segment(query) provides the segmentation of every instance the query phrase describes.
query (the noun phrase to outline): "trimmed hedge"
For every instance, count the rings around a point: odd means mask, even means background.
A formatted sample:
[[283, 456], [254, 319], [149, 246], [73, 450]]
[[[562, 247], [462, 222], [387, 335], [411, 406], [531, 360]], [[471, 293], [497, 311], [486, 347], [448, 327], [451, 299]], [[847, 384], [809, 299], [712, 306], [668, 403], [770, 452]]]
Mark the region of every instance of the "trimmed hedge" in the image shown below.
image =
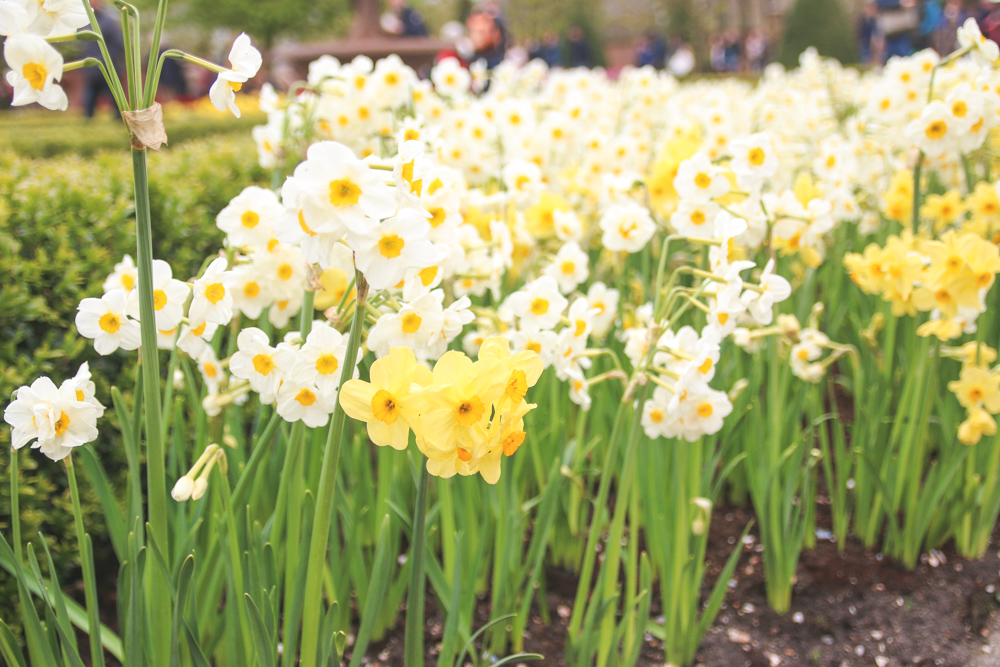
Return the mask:
[[844, 64], [857, 63], [857, 46], [854, 32], [841, 0], [796, 0], [786, 20], [783, 40], [778, 59], [787, 69], [798, 66], [800, 54], [810, 46], [815, 47], [821, 56], [835, 58]]
[[[0, 276], [0, 396], [7, 398], [16, 388], [47, 374], [57, 383], [73, 375], [82, 362], [89, 361], [100, 401], [111, 408], [110, 387], [116, 384], [125, 393], [131, 394], [136, 355], [119, 352], [107, 357], [98, 356], [89, 341], [77, 335], [73, 324], [78, 303], [85, 297], [101, 295], [103, 281], [125, 254], [136, 254], [131, 163], [126, 149], [88, 157], [66, 156], [55, 159], [28, 159], [10, 151], [0, 152]], [[241, 134], [191, 142], [149, 157], [151, 211], [154, 228], [154, 257], [168, 259], [176, 277], [184, 279], [197, 272], [205, 257], [220, 248], [224, 236], [214, 223], [215, 215], [248, 184], [266, 184], [266, 174], [259, 168], [246, 123]], [[19, 457], [20, 509], [23, 539], [37, 539], [38, 530], [45, 534], [64, 581], [80, 580], [71, 573], [77, 562], [70, 497], [64, 467], [25, 449]], [[93, 444], [115, 485], [126, 474], [124, 454], [110, 408], [100, 426], [102, 436]], [[97, 500], [83, 474], [81, 478], [85, 521], [94, 541], [97, 562], [114, 562]], [[0, 615], [10, 626], [19, 626], [14, 579], [0, 569]], [[0, 430], [0, 476], [5, 481], [10, 473], [10, 429], [4, 425]], [[0, 531], [10, 536], [10, 488], [0, 484]], [[114, 582], [118, 572], [97, 572], [102, 581]], [[127, 145], [119, 126], [116, 146]]]

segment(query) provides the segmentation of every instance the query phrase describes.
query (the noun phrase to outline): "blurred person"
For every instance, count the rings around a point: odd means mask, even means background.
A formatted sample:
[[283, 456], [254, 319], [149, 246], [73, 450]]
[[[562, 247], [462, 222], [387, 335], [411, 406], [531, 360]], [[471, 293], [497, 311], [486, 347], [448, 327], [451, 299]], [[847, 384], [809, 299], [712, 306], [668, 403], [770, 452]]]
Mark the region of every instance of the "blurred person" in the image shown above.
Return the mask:
[[912, 54], [914, 50], [913, 41], [919, 25], [920, 15], [916, 0], [876, 0], [879, 12], [878, 22], [881, 35], [884, 40], [884, 47], [883, 62], [894, 56], [907, 56]]
[[722, 35], [715, 35], [710, 38], [710, 61], [712, 69], [716, 72], [724, 72], [726, 64], [725, 61], [725, 47]]
[[475, 52], [472, 41], [467, 34], [465, 24], [455, 20], [444, 23], [439, 32], [440, 39], [449, 45], [441, 50], [435, 57], [435, 64], [447, 58], [457, 58], [464, 68], [468, 68], [471, 59]]
[[[155, 99], [162, 104], [175, 100], [184, 101], [189, 101], [187, 79], [182, 61], [172, 58], [165, 58], [161, 69], [159, 82]], [[171, 47], [167, 46], [168, 42], [165, 35], [161, 39], [161, 45], [159, 51], [160, 56]]]
[[874, 0], [870, 0], [865, 3], [858, 21], [858, 44], [861, 63], [867, 65], [873, 63], [877, 45], [878, 35], [878, 7]]
[[568, 67], [586, 67], [588, 68], [592, 66], [592, 56], [590, 46], [587, 41], [586, 36], [582, 27], [578, 25], [573, 25], [567, 31], [568, 59]]
[[935, 37], [943, 17], [943, 9], [939, 0], [923, 0], [921, 7], [921, 16], [914, 44], [915, 51], [934, 47]]
[[735, 72], [741, 70], [742, 52], [739, 32], [735, 29], [729, 29], [724, 35], [723, 47], [724, 51], [723, 55], [725, 71], [730, 72]]
[[[124, 48], [121, 27], [117, 14], [105, 6], [101, 0], [89, 0], [94, 12], [112, 62], [105, 64], [109, 71], [113, 69], [120, 71], [124, 68]], [[84, 111], [87, 118], [92, 118], [102, 97], [110, 102], [113, 116], [119, 117], [119, 113], [111, 90], [100, 69], [96, 67], [84, 68]], [[94, 58], [103, 62], [103, 57], [97, 41], [85, 41], [83, 45], [83, 58]]]
[[470, 14], [466, 22], [468, 34], [472, 47], [472, 54], [469, 61], [484, 60], [488, 69], [493, 69], [502, 62], [505, 56], [505, 47], [503, 33], [497, 18], [486, 12], [479, 10]]
[[641, 67], [649, 65], [657, 69], [661, 69], [665, 66], [668, 50], [666, 40], [656, 32], [651, 30], [646, 33], [641, 37], [636, 50], [636, 62], [637, 66]]
[[744, 43], [744, 50], [747, 67], [752, 71], [759, 72], [763, 70], [767, 61], [768, 41], [766, 36], [763, 31], [758, 28], [753, 28], [749, 32]]
[[543, 36], [541, 42], [537, 43], [536, 48], [530, 52], [530, 57], [533, 59], [537, 58], [543, 60], [550, 68], [561, 66], [561, 51], [559, 37], [558, 33], [554, 31], [548, 31]]
[[422, 15], [410, 6], [407, 0], [388, 0], [389, 11], [382, 17], [380, 24], [387, 33], [402, 37], [410, 37], [427, 36], [428, 32]]

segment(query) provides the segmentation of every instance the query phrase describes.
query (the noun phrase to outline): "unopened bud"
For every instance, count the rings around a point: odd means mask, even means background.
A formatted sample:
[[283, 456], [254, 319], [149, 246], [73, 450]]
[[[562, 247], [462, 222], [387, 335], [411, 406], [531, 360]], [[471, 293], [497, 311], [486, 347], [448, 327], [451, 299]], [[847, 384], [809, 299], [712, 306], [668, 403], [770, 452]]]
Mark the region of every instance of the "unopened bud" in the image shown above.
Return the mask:
[[777, 324], [783, 336], [796, 339], [801, 330], [801, 326], [795, 315], [782, 314], [777, 316]]
[[192, 491], [194, 487], [194, 482], [189, 476], [183, 476], [176, 482], [171, 492], [171, 495], [174, 500], [178, 502], [183, 502], [188, 500], [192, 495]]
[[193, 489], [191, 493], [191, 500], [199, 500], [203, 496], [207, 489], [207, 480], [201, 477], [200, 477], [193, 482]]

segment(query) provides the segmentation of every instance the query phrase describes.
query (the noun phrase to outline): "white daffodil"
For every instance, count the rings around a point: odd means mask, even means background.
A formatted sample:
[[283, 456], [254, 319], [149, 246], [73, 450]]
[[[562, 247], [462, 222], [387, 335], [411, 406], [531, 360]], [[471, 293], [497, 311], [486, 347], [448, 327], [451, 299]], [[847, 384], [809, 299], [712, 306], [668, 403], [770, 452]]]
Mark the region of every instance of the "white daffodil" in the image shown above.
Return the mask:
[[[184, 313], [184, 306], [191, 289], [187, 283], [173, 278], [171, 268], [167, 262], [153, 259], [152, 268], [153, 303], [155, 322], [158, 330], [166, 331], [175, 329], [180, 323]], [[138, 290], [132, 290], [128, 295], [128, 304], [127, 311], [130, 316], [138, 321], [140, 317], [140, 307]]]
[[62, 111], [68, 109], [68, 99], [65, 92], [56, 82], [61, 80], [63, 72], [63, 58], [56, 49], [42, 38], [34, 35], [9, 36], [4, 43], [4, 60], [11, 69], [5, 77], [14, 90], [11, 106], [18, 106], [36, 103], [48, 109]]
[[40, 377], [34, 381], [30, 387], [22, 387], [17, 390], [15, 400], [4, 410], [4, 419], [12, 428], [12, 445], [16, 450], [36, 439], [32, 446], [54, 461], [63, 460], [74, 448], [96, 439], [98, 435], [96, 424], [99, 412], [94, 405], [84, 400], [78, 400], [75, 387], [70, 382], [58, 387], [47, 377]]
[[678, 234], [688, 237], [701, 238], [711, 238], [714, 233], [714, 221], [720, 209], [713, 201], [698, 201], [685, 199], [680, 201], [676, 211], [671, 215], [670, 222]]
[[371, 169], [368, 164], [357, 158], [351, 148], [336, 142], [327, 141], [312, 144], [307, 151], [307, 159], [297, 167], [294, 173], [295, 186], [304, 193], [312, 206], [304, 206], [304, 220], [314, 232], [333, 231], [320, 226], [327, 219], [332, 217], [350, 231], [362, 232], [373, 227], [396, 212], [397, 204], [395, 195], [377, 171]]
[[586, 281], [589, 275], [589, 259], [587, 255], [575, 241], [569, 241], [563, 245], [548, 265], [544, 268], [542, 272], [556, 280], [561, 291], [565, 294], [571, 294], [578, 285]]
[[138, 323], [128, 318], [126, 310], [128, 296], [123, 290], [113, 290], [100, 298], [87, 298], [82, 300], [78, 307], [75, 323], [80, 334], [85, 337], [94, 340], [95, 350], [102, 355], [108, 355], [120, 348], [127, 350], [138, 349], [140, 342], [140, 331]]
[[189, 318], [192, 323], [202, 323], [207, 322], [220, 325], [228, 324], [233, 315], [233, 296], [231, 292], [231, 285], [233, 281], [233, 274], [226, 270], [228, 263], [227, 258], [221, 257], [212, 261], [207, 268], [203, 276], [195, 282], [193, 289], [193, 298], [189, 310]]
[[22, 0], [0, 0], [0, 36], [17, 36], [29, 34], [28, 28], [31, 22], [29, 15], [26, 9], [26, 3]]
[[411, 209], [405, 209], [396, 216], [362, 232], [348, 231], [348, 245], [354, 249], [356, 266], [364, 275], [369, 284], [375, 289], [395, 288], [405, 277], [408, 270], [414, 268], [423, 268], [427, 261], [436, 255], [433, 245], [427, 239], [429, 225], [419, 213]]
[[296, 355], [291, 349], [280, 346], [276, 348], [270, 346], [267, 335], [258, 328], [251, 327], [241, 331], [237, 338], [237, 351], [230, 359], [229, 370], [233, 376], [248, 381], [252, 389], [260, 394], [260, 401], [265, 404], [273, 403], [284, 374], [290, 371]]
[[601, 218], [599, 225], [603, 232], [602, 237], [602, 244], [610, 250], [615, 251], [638, 252], [649, 242], [656, 230], [656, 226], [647, 209], [639, 204], [633, 202], [611, 205]]
[[274, 223], [286, 212], [273, 191], [256, 186], [249, 186], [233, 199], [217, 216], [216, 224], [226, 235], [231, 246], [238, 247], [249, 247], [256, 249], [265, 246], [272, 236]]
[[79, 368], [77, 373], [73, 378], [65, 380], [60, 386], [60, 390], [70, 390], [77, 401], [81, 401], [90, 404], [95, 408], [96, 414], [95, 418], [100, 418], [103, 414], [106, 408], [96, 399], [96, 386], [92, 380], [88, 362], [84, 362]]
[[327, 393], [321, 391], [317, 386], [294, 374], [283, 382], [277, 393], [276, 402], [276, 411], [285, 421], [292, 422], [301, 421], [310, 428], [318, 428], [323, 426], [327, 423], [336, 403], [336, 390], [331, 396]]
[[592, 333], [599, 338], [603, 338], [614, 323], [618, 313], [619, 292], [615, 289], [609, 288], [602, 282], [595, 282], [588, 288], [587, 297], [590, 307], [596, 311], [592, 319]]
[[778, 168], [778, 162], [769, 135], [765, 133], [756, 133], [746, 138], [734, 141], [731, 145], [733, 156], [730, 167], [738, 176], [759, 180], [773, 176]]
[[123, 260], [115, 265], [113, 271], [104, 282], [102, 286], [105, 293], [109, 292], [116, 289], [122, 289], [127, 292], [131, 292], [138, 279], [138, 271], [131, 256], [126, 254], [123, 258]]
[[[11, 4], [20, 6], [25, 12], [27, 21], [24, 26], [24, 33], [45, 37], [69, 35], [89, 25], [89, 17], [83, 3], [77, 0], [8, 0], [2, 4]], [[0, 33], [1, 34], [19, 34], [17, 33]]]
[[782, 302], [791, 295], [791, 287], [787, 280], [774, 272], [775, 262], [773, 258], [768, 261], [761, 275], [759, 291], [749, 289], [743, 293], [742, 299], [752, 317], [761, 325], [769, 325], [773, 319], [773, 305]]
[[992, 65], [1000, 56], [1000, 48], [997, 43], [984, 36], [975, 18], [969, 17], [956, 33], [961, 48], [971, 48], [971, 53], [975, 59], [985, 66]]
[[335, 398], [341, 378], [342, 370], [346, 355], [347, 339], [338, 331], [324, 322], [315, 322], [304, 344], [297, 354], [292, 369], [292, 375], [316, 386], [324, 397]]
[[251, 45], [251, 40], [245, 33], [241, 33], [234, 42], [228, 57], [232, 68], [220, 72], [216, 80], [212, 85], [209, 92], [209, 97], [213, 106], [220, 111], [230, 110], [238, 119], [241, 115], [240, 111], [235, 102], [235, 92], [239, 91], [245, 82], [256, 75], [262, 63], [262, 57], [259, 51]]
[[218, 395], [220, 387], [226, 378], [225, 373], [214, 352], [211, 347], [206, 346], [203, 352], [196, 357], [198, 367], [209, 393]]
[[567, 300], [561, 293], [557, 282], [551, 276], [542, 276], [524, 286], [521, 290], [513, 293], [506, 299], [502, 307], [518, 317], [522, 328], [529, 331], [551, 329], [555, 328], [568, 304]]
[[431, 79], [438, 93], [447, 97], [462, 97], [468, 94], [471, 84], [471, 75], [461, 64], [457, 58], [447, 57], [438, 62], [431, 71]]
[[688, 199], [698, 201], [705, 201], [723, 196], [730, 191], [730, 183], [721, 168], [712, 164], [708, 156], [703, 153], [699, 153], [694, 156], [682, 162], [679, 167], [673, 183], [676, 190], [682, 199]]
[[193, 358], [199, 358], [205, 351], [219, 326], [202, 320], [182, 325], [176, 344], [179, 349]]
[[931, 157], [938, 157], [954, 149], [960, 134], [951, 111], [947, 104], [939, 100], [934, 100], [925, 107], [919, 117], [908, 125], [905, 131], [907, 139], [913, 144], [917, 146], [927, 155]]

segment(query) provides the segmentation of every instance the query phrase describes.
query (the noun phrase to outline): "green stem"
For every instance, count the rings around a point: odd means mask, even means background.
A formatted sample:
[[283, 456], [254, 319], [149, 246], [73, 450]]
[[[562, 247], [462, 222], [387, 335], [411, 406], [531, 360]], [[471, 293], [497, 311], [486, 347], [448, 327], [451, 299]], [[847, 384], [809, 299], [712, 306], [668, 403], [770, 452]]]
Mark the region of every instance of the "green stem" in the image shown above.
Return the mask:
[[600, 513], [606, 507], [612, 475], [622, 438], [617, 436], [625, 414], [630, 404], [624, 401], [619, 404], [612, 430], [612, 436], [605, 458], [597, 498], [594, 504], [594, 514], [591, 520], [578, 586], [568, 631], [570, 639], [574, 641], [579, 633], [584, 616], [586, 597], [591, 588], [591, 580], [597, 552], [597, 546], [601, 525]]
[[[93, 565], [90, 561], [90, 553], [87, 547], [87, 540], [83, 520], [78, 488], [72, 456], [67, 456], [64, 461], [69, 481], [79, 550], [84, 579], [85, 597], [89, 626], [89, 640], [91, 652], [91, 664], [95, 666], [105, 665], [101, 640], [101, 633], [96, 592], [96, 587], [93, 577]], [[18, 542], [18, 553], [20, 553], [20, 543]]]
[[[145, 152], [132, 149], [132, 156], [135, 192], [138, 286], [140, 314], [141, 354], [147, 457], [147, 496], [150, 530], [163, 553], [170, 553], [167, 508], [167, 497], [164, 448], [161, 422], [160, 377], [152, 283], [152, 237], [146, 156]], [[150, 603], [153, 609], [151, 656], [158, 656], [156, 663], [165, 665], [170, 653], [169, 642], [172, 619], [169, 589], [166, 582], [153, 567], [146, 569]]]
[[143, 108], [147, 108], [152, 105], [155, 99], [156, 88], [159, 77], [153, 78], [154, 73], [159, 74], [158, 64], [160, 41], [168, 3], [168, 0], [159, 0], [158, 5], [148, 63], [147, 66], [145, 88], [143, 98]]
[[127, 109], [126, 96], [116, 71], [113, 66], [113, 61], [109, 54], [107, 47], [94, 10], [88, 0], [83, 0], [83, 4], [88, 15], [92, 30], [102, 38], [98, 40], [99, 48], [105, 65], [102, 70], [116, 100], [120, 111]]
[[423, 647], [425, 581], [424, 556], [425, 521], [427, 505], [427, 491], [429, 475], [423, 456], [419, 457], [420, 470], [417, 486], [417, 496], [414, 509], [413, 538], [410, 550], [410, 581], [406, 607], [404, 661], [405, 667], [423, 667]]
[[11, 449], [10, 477], [11, 509], [11, 519], [13, 530], [13, 546], [17, 562], [19, 565], [23, 566], [20, 518], [19, 511], [19, 472], [18, 449]]
[[[341, 448], [346, 435], [345, 414], [338, 400], [335, 407], [328, 432], [317, 495], [315, 516], [308, 557], [302, 627], [301, 664], [310, 667], [317, 663], [319, 625], [321, 616], [322, 581], [334, 505], [334, 493]], [[353, 376], [356, 365], [367, 300], [368, 286], [361, 272], [356, 273], [357, 303], [346, 351], [340, 387]], [[291, 644], [286, 641], [287, 650], [291, 650]]]

